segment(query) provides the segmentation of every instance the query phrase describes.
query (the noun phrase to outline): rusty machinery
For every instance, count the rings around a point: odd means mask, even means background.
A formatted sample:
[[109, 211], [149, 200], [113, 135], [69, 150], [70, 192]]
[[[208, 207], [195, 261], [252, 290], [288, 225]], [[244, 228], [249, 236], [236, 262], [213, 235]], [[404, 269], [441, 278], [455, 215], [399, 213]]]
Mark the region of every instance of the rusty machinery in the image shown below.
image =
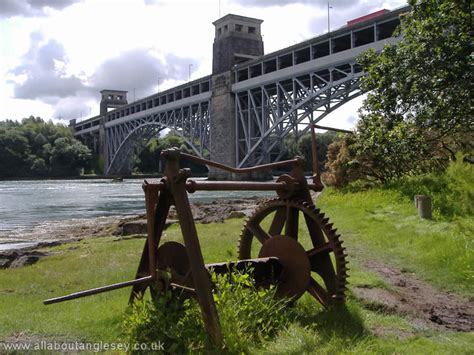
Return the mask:
[[[47, 305], [125, 287], [132, 286], [130, 304], [137, 297], [141, 297], [149, 286], [151, 294], [158, 294], [165, 288], [177, 289], [196, 297], [200, 306], [206, 331], [214, 344], [223, 344], [219, 320], [212, 294], [209, 270], [219, 273], [227, 272], [231, 269], [252, 270], [256, 283], [260, 285], [275, 283], [279, 294], [296, 299], [306, 291], [324, 306], [343, 302], [347, 279], [346, 256], [340, 237], [329, 220], [313, 203], [309, 190], [321, 191], [323, 187], [320, 181], [317, 166], [314, 127], [312, 133], [313, 169], [313, 180], [307, 181], [304, 175], [303, 162], [300, 158], [247, 168], [238, 169], [172, 150], [162, 151], [162, 157], [166, 162], [164, 178], [145, 180], [144, 185], [147, 222], [147, 238], [135, 279], [43, 301]], [[197, 191], [214, 191], [218, 190], [276, 191], [277, 197], [260, 204], [254, 213], [245, 223], [240, 236], [239, 247], [239, 261], [205, 265], [187, 194]], [[246, 182], [202, 181], [190, 180], [190, 169], [180, 169], [181, 159], [188, 160], [233, 173], [247, 173], [275, 168], [290, 167], [291, 173], [282, 175], [273, 182]], [[169, 209], [174, 204], [185, 245], [172, 241], [160, 243]], [[304, 243], [303, 236], [308, 237]]]

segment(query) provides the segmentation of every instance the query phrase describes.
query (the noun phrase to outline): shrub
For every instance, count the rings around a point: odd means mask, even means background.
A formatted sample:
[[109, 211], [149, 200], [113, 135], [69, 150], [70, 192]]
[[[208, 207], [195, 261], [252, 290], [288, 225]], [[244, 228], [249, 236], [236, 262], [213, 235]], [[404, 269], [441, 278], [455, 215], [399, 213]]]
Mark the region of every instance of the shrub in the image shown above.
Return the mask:
[[470, 216], [474, 214], [474, 166], [468, 162], [464, 162], [461, 155], [458, 154], [456, 160], [451, 162], [444, 173], [434, 173], [411, 177], [402, 178], [385, 185], [386, 187], [395, 189], [411, 199], [416, 195], [426, 195], [431, 196], [434, 210], [439, 214], [447, 217], [462, 216]]
[[474, 215], [474, 165], [464, 160], [461, 154], [457, 154], [457, 158], [456, 161], [451, 162], [446, 172], [447, 182], [448, 180], [448, 187], [450, 194], [448, 197], [448, 203], [452, 208], [454, 214], [463, 216]]
[[353, 166], [354, 162], [353, 159], [353, 155], [350, 150], [348, 139], [344, 138], [333, 142], [329, 145], [327, 153], [327, 161], [325, 165], [326, 170], [322, 175], [323, 182], [327, 185], [338, 188], [342, 188], [352, 181], [356, 180], [359, 176], [355, 172]]
[[[250, 348], [274, 337], [280, 330], [285, 329], [294, 310], [288, 306], [288, 301], [280, 298], [275, 297], [275, 288], [260, 289], [255, 287], [254, 282], [250, 275], [245, 273], [231, 273], [224, 275], [212, 274], [212, 280], [215, 287], [214, 298], [219, 316], [224, 340], [225, 351], [229, 353], [239, 353], [248, 352]], [[145, 300], [139, 300], [132, 306], [126, 315], [123, 324], [124, 341], [130, 344], [149, 344], [163, 342], [167, 352], [174, 353], [186, 353], [200, 351], [222, 351], [222, 349], [213, 349], [206, 336], [199, 306], [194, 299], [183, 299], [169, 290], [153, 301]]]

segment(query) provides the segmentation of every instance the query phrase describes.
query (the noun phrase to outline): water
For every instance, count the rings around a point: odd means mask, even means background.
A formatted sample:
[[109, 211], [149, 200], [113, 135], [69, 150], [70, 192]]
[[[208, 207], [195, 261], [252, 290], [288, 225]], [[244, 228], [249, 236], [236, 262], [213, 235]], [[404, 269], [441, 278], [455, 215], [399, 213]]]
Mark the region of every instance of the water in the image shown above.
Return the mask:
[[[50, 180], [28, 181], [0, 181], [0, 250], [32, 245], [41, 240], [51, 240], [51, 235], [58, 235], [63, 231], [67, 234], [67, 227], [106, 223], [111, 221], [111, 217], [141, 214], [145, 213], [144, 202], [144, 194], [141, 187], [143, 179], [133, 179], [117, 182], [95, 179], [97, 180]], [[224, 198], [229, 199], [268, 195], [268, 192], [257, 192], [201, 191], [189, 195], [191, 201], [210, 201]]]

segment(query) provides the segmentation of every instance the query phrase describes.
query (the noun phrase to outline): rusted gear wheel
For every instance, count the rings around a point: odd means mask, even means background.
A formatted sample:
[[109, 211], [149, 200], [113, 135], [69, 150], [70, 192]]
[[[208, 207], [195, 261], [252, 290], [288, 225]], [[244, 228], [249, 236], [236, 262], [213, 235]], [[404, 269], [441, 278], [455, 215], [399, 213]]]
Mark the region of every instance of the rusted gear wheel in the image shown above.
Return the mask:
[[[325, 307], [344, 301], [347, 280], [346, 255], [340, 237], [324, 214], [311, 203], [306, 201], [274, 199], [260, 205], [252, 216], [247, 221], [242, 230], [239, 242], [239, 259], [248, 259], [255, 256], [258, 251], [260, 245], [264, 245], [269, 239], [281, 236], [288, 237], [298, 241], [304, 247], [311, 266], [311, 271], [317, 274], [310, 277], [309, 284], [307, 291]], [[301, 215], [304, 219], [306, 230], [298, 227]], [[258, 243], [252, 248], [254, 236]]]

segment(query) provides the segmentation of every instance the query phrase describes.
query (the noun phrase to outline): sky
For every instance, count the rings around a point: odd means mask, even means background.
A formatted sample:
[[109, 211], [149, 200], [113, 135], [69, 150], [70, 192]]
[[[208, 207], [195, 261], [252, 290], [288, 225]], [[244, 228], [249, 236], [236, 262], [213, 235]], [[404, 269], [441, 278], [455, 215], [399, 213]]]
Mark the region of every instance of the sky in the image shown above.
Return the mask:
[[[230, 13], [263, 19], [262, 34], [266, 54], [327, 32], [328, 28], [328, 1], [323, 0], [131, 0], [0, 0], [0, 119], [20, 120], [31, 115], [67, 124], [70, 119], [84, 120], [99, 113], [100, 89], [127, 90], [129, 102], [184, 83], [210, 74], [212, 66], [212, 45], [214, 38], [214, 21]], [[344, 25], [347, 21], [381, 9], [394, 9], [406, 4], [405, 0], [331, 0], [330, 5], [330, 28], [333, 30]], [[354, 126], [362, 99], [358, 97], [324, 119], [320, 124], [349, 129]]]

